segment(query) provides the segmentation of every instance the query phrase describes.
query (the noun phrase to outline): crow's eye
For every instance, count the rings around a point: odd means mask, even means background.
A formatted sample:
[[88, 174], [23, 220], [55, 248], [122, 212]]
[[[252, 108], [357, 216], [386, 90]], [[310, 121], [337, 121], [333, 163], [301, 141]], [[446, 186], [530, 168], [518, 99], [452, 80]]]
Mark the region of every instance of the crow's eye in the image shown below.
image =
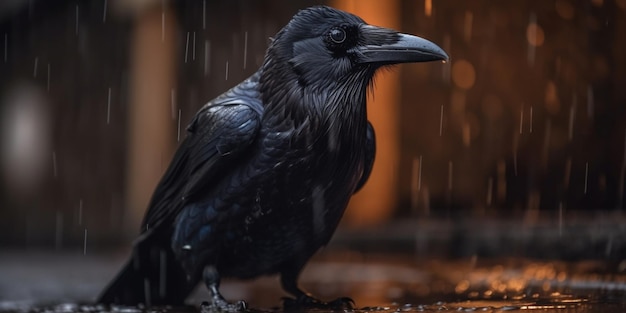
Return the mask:
[[331, 29], [329, 33], [329, 36], [332, 42], [336, 44], [340, 44], [344, 42], [345, 41], [347, 36], [345, 31], [344, 29], [339, 27], [334, 27], [336, 28]]

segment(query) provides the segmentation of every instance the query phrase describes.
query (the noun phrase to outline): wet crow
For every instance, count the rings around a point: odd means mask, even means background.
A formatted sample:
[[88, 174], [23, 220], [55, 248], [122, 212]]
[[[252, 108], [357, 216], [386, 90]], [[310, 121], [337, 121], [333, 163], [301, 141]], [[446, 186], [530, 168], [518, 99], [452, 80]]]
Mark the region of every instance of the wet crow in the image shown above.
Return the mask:
[[211, 294], [209, 307], [230, 311], [244, 309], [245, 302], [229, 303], [219, 294], [220, 277], [247, 279], [269, 274], [280, 274], [282, 287], [295, 298], [284, 301], [286, 306], [323, 307], [349, 307], [351, 299], [343, 298], [326, 303], [316, 299], [299, 288], [297, 282], [300, 271], [316, 251], [328, 243], [340, 220], [351, 196], [365, 184], [372, 168], [375, 151], [374, 131], [366, 115], [366, 94], [376, 71], [384, 66], [400, 63], [447, 60], [447, 54], [436, 45], [422, 38], [367, 24], [357, 16], [325, 6], [318, 6], [299, 11], [271, 41], [261, 68], [248, 79], [203, 106], [190, 123], [187, 136], [178, 149], [151, 200], [130, 260], [99, 298], [99, 303], [138, 304], [181, 304], [201, 278]]

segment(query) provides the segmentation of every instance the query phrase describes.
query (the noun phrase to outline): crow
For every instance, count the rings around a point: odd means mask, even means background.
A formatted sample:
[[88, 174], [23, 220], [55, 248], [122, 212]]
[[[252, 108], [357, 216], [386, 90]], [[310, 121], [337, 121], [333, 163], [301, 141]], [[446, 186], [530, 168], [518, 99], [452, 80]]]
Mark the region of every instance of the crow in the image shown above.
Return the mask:
[[366, 95], [376, 71], [382, 67], [399, 63], [448, 60], [447, 54], [435, 44], [422, 38], [367, 24], [360, 17], [326, 6], [318, 6], [300, 10], [272, 39], [260, 69], [249, 78], [205, 105], [199, 110], [187, 128], [187, 136], [180, 145], [152, 197], [129, 261], [98, 298], [98, 302], [106, 304], [180, 305], [199, 281], [203, 279], [210, 295], [209, 308], [230, 311], [245, 310], [245, 301], [228, 303], [219, 292], [220, 278], [225, 277], [248, 279], [263, 275], [280, 274], [283, 289], [295, 297], [284, 300], [285, 307], [352, 307], [349, 297], [323, 303], [300, 289], [297, 282], [300, 272], [314, 253], [329, 242], [352, 195], [366, 183], [371, 171], [375, 154], [375, 135], [366, 113]]

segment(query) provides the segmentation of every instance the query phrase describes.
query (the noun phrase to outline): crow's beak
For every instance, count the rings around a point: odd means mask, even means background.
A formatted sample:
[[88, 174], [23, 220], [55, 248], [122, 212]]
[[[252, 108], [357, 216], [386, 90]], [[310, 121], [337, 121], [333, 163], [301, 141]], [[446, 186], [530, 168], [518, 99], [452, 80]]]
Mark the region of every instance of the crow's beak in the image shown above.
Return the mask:
[[[393, 32], [393, 31], [368, 25], [364, 32], [373, 34], [376, 39], [374, 44], [367, 44], [361, 47], [362, 56], [360, 60], [361, 63], [373, 63], [385, 65], [400, 63], [419, 62], [424, 62], [441, 60], [445, 62], [449, 60], [449, 58], [445, 51], [431, 41], [412, 35]], [[382, 38], [384, 36], [393, 36], [394, 39], [392, 43]]]

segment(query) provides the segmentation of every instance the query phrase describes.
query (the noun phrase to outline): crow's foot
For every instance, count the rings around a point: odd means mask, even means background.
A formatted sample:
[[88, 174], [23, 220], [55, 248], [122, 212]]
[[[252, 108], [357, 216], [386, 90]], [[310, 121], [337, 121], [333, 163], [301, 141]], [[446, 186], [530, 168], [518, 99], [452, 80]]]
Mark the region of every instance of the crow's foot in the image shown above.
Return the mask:
[[312, 308], [317, 309], [336, 310], [340, 310], [353, 309], [354, 305], [354, 301], [350, 297], [345, 297], [339, 298], [329, 302], [324, 302], [318, 299], [312, 297], [308, 295], [302, 295], [296, 298], [284, 298], [283, 303], [284, 309], [288, 310], [301, 309], [308, 309]]
[[247, 303], [244, 301], [239, 301], [232, 303], [226, 301], [222, 299], [215, 299], [211, 302], [203, 302], [201, 306], [201, 313], [227, 312], [242, 312], [247, 310]]

